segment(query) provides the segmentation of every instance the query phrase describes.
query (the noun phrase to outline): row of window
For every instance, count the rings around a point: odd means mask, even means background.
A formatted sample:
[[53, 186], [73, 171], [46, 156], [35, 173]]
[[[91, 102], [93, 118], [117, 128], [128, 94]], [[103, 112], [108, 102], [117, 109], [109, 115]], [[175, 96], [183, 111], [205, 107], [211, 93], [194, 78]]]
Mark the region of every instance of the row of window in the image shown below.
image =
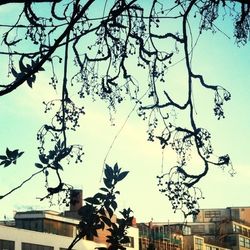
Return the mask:
[[[203, 250], [203, 248], [204, 240], [200, 238], [195, 238], [195, 250]], [[220, 248], [212, 246], [206, 246], [206, 250], [219, 250]]]
[[221, 211], [217, 210], [207, 210], [209, 211], [205, 211], [205, 218], [211, 218], [218, 217], [216, 218], [221, 217]]
[[27, 220], [22, 219], [18, 220], [17, 218], [16, 222], [16, 226], [19, 228], [20, 228], [37, 231], [42, 232], [46, 232], [60, 235], [73, 237], [73, 225], [67, 223], [56, 221], [45, 219], [46, 220], [38, 219], [25, 219]]
[[[50, 246], [35, 244], [27, 243], [23, 242], [22, 245], [22, 250], [54, 250], [54, 247]], [[15, 250], [15, 243], [14, 241], [4, 240], [0, 239], [0, 250]], [[66, 248], [60, 248], [60, 250], [66, 250]]]
[[206, 250], [219, 250], [219, 248], [218, 247], [206, 246]]
[[247, 248], [250, 248], [250, 239], [248, 238], [247, 238], [240, 236], [239, 240], [240, 246]]
[[2, 240], [0, 238], [0, 250], [14, 250], [14, 244], [15, 246], [14, 241]]
[[[35, 244], [27, 243], [23, 242], [22, 245], [22, 250], [54, 250], [54, 247], [50, 246]], [[13, 241], [5, 240], [1, 240], [0, 238], [0, 250], [15, 250], [15, 242]], [[134, 239], [133, 237], [129, 237], [129, 242], [123, 245], [126, 247], [134, 247]], [[60, 248], [60, 250], [66, 250], [66, 248]]]
[[203, 239], [197, 238], [195, 238], [195, 250], [202, 250], [203, 248], [203, 243], [204, 243]]
[[245, 236], [246, 236], [250, 237], [250, 229], [249, 229], [245, 227], [239, 226], [241, 225], [233, 224], [233, 232], [241, 234]]

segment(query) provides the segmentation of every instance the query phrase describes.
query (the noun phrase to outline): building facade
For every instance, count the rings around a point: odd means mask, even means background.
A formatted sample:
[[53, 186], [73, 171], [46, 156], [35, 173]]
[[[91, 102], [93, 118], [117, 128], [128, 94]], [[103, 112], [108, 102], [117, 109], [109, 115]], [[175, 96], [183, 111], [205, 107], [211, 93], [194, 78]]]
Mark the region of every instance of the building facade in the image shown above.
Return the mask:
[[[0, 225], [0, 250], [66, 250], [73, 240], [77, 233], [77, 226], [79, 222], [79, 219], [65, 216], [57, 212], [48, 210], [46, 211], [36, 211], [18, 212], [15, 216], [15, 223], [11, 222], [12, 223], [7, 222]], [[93, 250], [98, 247], [107, 247], [106, 239], [105, 235], [101, 234], [100, 238], [96, 237], [92, 240], [81, 239], [74, 247], [74, 250]], [[124, 246], [129, 250], [139, 250], [139, 236], [138, 229], [134, 227], [128, 228], [128, 235], [130, 239], [130, 242]], [[71, 210], [71, 215], [73, 214]]]
[[[73, 239], [72, 237], [58, 235], [50, 233], [42, 232], [35, 231], [17, 228], [8, 226], [0, 225], [0, 250], [66, 250], [71, 243]], [[92, 250], [96, 247], [105, 247], [104, 244], [97, 243], [90, 241], [85, 240], [81, 240], [75, 245], [74, 250]]]
[[203, 238], [206, 243], [212, 242], [218, 245], [234, 250], [245, 250], [250, 249], [250, 207], [227, 207], [229, 208], [211, 209], [201, 209], [199, 214], [194, 218], [194, 222], [189, 224], [191, 228], [192, 233], [198, 235]]

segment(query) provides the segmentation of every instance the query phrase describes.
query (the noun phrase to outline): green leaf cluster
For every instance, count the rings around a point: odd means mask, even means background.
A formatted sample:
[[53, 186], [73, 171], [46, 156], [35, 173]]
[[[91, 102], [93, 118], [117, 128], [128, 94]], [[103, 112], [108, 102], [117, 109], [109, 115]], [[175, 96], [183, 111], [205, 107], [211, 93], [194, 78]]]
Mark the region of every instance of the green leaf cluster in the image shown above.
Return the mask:
[[107, 230], [109, 233], [106, 240], [109, 245], [108, 249], [124, 249], [123, 244], [128, 242], [127, 232], [126, 230], [132, 222], [132, 217], [130, 217], [130, 213], [133, 211], [129, 208], [124, 210], [120, 212], [123, 217], [120, 219], [116, 219], [115, 212], [117, 208], [116, 196], [120, 194], [120, 192], [116, 190], [117, 183], [124, 179], [127, 175], [129, 171], [122, 171], [116, 163], [113, 167], [106, 164], [104, 171], [104, 179], [103, 177], [104, 187], [100, 188], [98, 192], [93, 196], [85, 199], [86, 204], [79, 209], [79, 213], [81, 220], [78, 226], [79, 233], [79, 237], [87, 237], [87, 239], [93, 239], [94, 236], [98, 238], [98, 230]]
[[4, 165], [2, 166], [7, 167], [12, 164], [16, 164], [17, 159], [22, 156], [22, 154], [25, 152], [19, 152], [19, 149], [11, 150], [8, 148], [6, 148], [6, 152], [5, 155], [0, 155], [0, 165]]

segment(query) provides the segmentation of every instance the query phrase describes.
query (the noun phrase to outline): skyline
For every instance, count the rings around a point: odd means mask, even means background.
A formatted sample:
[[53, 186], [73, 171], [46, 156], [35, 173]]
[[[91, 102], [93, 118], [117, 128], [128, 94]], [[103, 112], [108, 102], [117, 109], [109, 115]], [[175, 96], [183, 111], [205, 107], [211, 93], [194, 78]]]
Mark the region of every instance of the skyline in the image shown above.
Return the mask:
[[[111, 165], [117, 162], [122, 169], [131, 171], [119, 186], [121, 194], [118, 200], [121, 208], [129, 206], [134, 212], [135, 217], [140, 221], [148, 221], [152, 218], [156, 221], [169, 220], [181, 218], [181, 214], [174, 214], [167, 199], [158, 190], [156, 176], [171, 166], [176, 160], [175, 156], [166, 149], [162, 165], [162, 151], [158, 141], [153, 143], [147, 142], [147, 124], [137, 117], [135, 110], [130, 116], [129, 115], [134, 107], [129, 101], [120, 105], [115, 116], [115, 126], [110, 125], [108, 109], [99, 101], [93, 102], [84, 100], [86, 114], [81, 118], [81, 126], [77, 133], [71, 135], [70, 140], [83, 142], [84, 152], [83, 164], [66, 167], [62, 175], [66, 182], [74, 184], [76, 188], [83, 188], [83, 198], [90, 196], [96, 192], [101, 185], [100, 180], [104, 160]], [[230, 91], [233, 99], [224, 105], [226, 118], [218, 121], [213, 114], [213, 95], [209, 95], [200, 90], [194, 92], [196, 99], [195, 106], [199, 123], [211, 132], [216, 155], [222, 155], [227, 153], [232, 157], [232, 161], [237, 173], [232, 179], [227, 172], [212, 166], [207, 176], [198, 184], [201, 188], [206, 199], [201, 201], [201, 208], [212, 207], [243, 206], [250, 205], [242, 191], [250, 189], [249, 152], [250, 133], [249, 129], [250, 119], [250, 95], [249, 86], [250, 82], [249, 67], [250, 43], [241, 48], [220, 33], [213, 35], [209, 32], [205, 32], [201, 37], [194, 51], [193, 66], [197, 72], [201, 72], [209, 83], [217, 82]], [[7, 168], [0, 168], [0, 195], [17, 185], [35, 171], [34, 163], [38, 161], [36, 134], [38, 130], [49, 118], [44, 114], [42, 101], [57, 98], [57, 94], [48, 85], [49, 75], [45, 72], [40, 74], [32, 90], [26, 84], [10, 94], [0, 98], [0, 136], [1, 140], [0, 149], [0, 154], [4, 154], [6, 146], [13, 150], [17, 148], [26, 153], [18, 161], [16, 166], [12, 165]], [[49, 207], [47, 202], [39, 202], [36, 198], [47, 194], [44, 185], [44, 176], [39, 176], [11, 195], [1, 200], [0, 219], [6, 214], [11, 217], [12, 211], [31, 206], [39, 208]], [[183, 76], [182, 71], [177, 67], [170, 72], [180, 80]], [[141, 80], [145, 76], [137, 75]], [[37, 190], [32, 189], [39, 186]], [[111, 151], [107, 154], [112, 145]], [[55, 205], [54, 209], [59, 209]]]

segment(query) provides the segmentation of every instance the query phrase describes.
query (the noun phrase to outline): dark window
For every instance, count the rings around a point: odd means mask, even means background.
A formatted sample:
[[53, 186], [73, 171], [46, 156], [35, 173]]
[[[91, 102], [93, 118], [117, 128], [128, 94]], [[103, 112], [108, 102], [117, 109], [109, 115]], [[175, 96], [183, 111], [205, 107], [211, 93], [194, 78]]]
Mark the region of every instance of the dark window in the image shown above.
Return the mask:
[[0, 239], [0, 250], [14, 250], [15, 248], [15, 243], [14, 241], [4, 240]]
[[130, 237], [129, 235], [128, 239], [129, 237], [129, 242], [124, 244], [123, 245], [123, 246], [128, 247], [134, 248], [134, 237]]
[[36, 244], [26, 243], [22, 243], [22, 250], [53, 250], [55, 249], [51, 246], [40, 245]]
[[217, 218], [221, 216], [221, 211], [217, 210], [208, 210], [210, 211], [205, 211], [205, 218], [212, 218], [216, 217]]
[[195, 233], [193, 234], [198, 233], [204, 233], [205, 231], [205, 226], [203, 225], [193, 225], [191, 228], [192, 233]]

